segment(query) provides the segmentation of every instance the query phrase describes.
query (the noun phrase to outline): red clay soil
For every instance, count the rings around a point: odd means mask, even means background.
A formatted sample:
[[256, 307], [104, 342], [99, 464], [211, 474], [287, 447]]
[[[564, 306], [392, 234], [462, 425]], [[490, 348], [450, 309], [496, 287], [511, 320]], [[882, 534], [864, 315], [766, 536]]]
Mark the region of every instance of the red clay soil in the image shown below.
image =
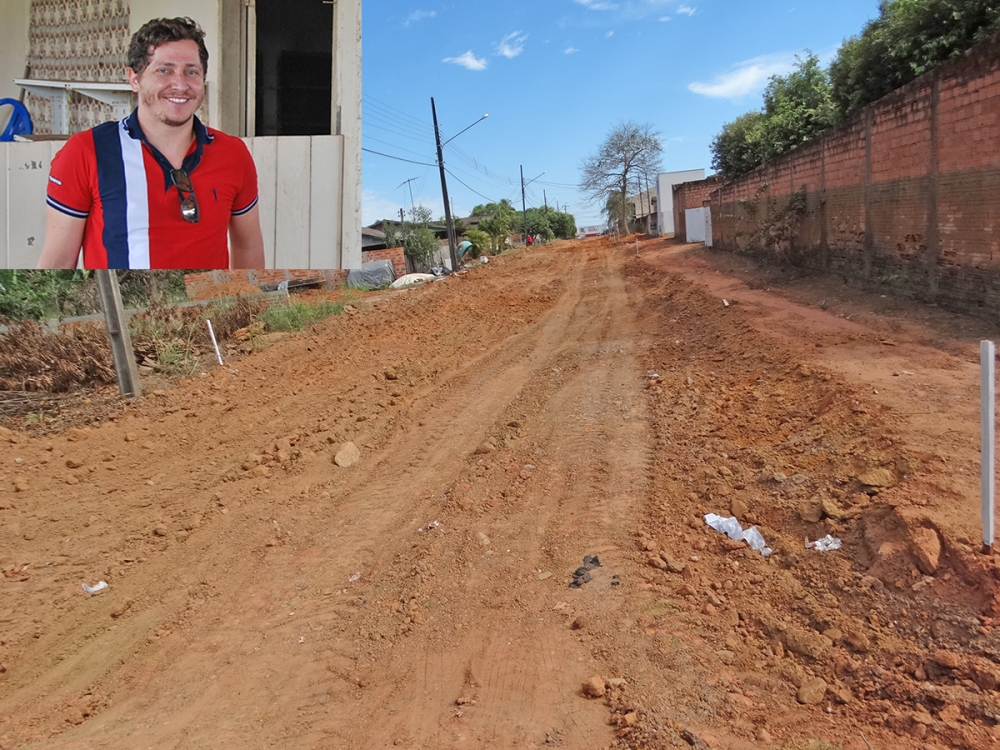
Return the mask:
[[[839, 279], [787, 279], [728, 256], [654, 240], [613, 246], [600, 239], [554, 245], [500, 258], [457, 277], [385, 296], [233, 363], [143, 397], [102, 424], [46, 436], [0, 430], [0, 748], [709, 748], [774, 750], [988, 748], [1000, 746], [1000, 566], [978, 550], [978, 335], [996, 335], [987, 325], [848, 290]], [[707, 512], [755, 523], [774, 552], [767, 558], [705, 526]], [[819, 552], [804, 545], [829, 533], [844, 542], [840, 550]], [[600, 559], [578, 586], [569, 585], [587, 554]], [[80, 586], [104, 580], [108, 588], [90, 596]]]

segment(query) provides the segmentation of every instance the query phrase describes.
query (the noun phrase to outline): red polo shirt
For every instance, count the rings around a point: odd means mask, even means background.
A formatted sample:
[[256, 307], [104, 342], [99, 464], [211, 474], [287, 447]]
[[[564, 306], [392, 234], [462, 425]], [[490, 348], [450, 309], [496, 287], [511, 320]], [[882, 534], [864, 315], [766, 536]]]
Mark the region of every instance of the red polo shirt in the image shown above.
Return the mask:
[[72, 136], [52, 160], [46, 204], [70, 216], [86, 219], [83, 243], [84, 267], [90, 269], [225, 269], [229, 268], [228, 228], [232, 217], [250, 211], [258, 201], [257, 175], [253, 160], [243, 140], [209, 128], [194, 117], [195, 139], [182, 165], [190, 176], [199, 208], [199, 222], [184, 221], [181, 211], [181, 196], [170, 177], [171, 165], [144, 137], [135, 110], [127, 119], [103, 124]]

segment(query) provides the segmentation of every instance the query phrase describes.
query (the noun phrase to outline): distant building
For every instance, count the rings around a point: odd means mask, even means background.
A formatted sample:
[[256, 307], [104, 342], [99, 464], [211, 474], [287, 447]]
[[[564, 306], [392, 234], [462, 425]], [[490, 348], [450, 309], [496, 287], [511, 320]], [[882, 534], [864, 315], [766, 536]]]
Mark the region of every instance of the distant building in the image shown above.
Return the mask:
[[658, 204], [657, 189], [654, 187], [642, 192], [637, 195], [628, 197], [627, 202], [629, 206], [629, 215], [634, 218], [634, 231], [642, 231], [655, 234], [659, 225], [657, 209]]
[[705, 179], [705, 169], [700, 169], [662, 173], [658, 175], [656, 188], [657, 194], [657, 233], [663, 236], [673, 236], [675, 232], [674, 215], [673, 186], [678, 184]]

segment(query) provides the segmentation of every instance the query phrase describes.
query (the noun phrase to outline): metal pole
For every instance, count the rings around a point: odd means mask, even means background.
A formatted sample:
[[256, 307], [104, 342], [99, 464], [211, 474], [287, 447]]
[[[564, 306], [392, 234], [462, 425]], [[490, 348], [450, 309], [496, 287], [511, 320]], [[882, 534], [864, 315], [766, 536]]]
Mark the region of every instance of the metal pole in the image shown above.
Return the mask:
[[97, 280], [114, 362], [116, 377], [121, 395], [128, 398], [135, 398], [141, 396], [141, 385], [123, 307], [117, 276], [113, 271], [98, 269], [95, 273]]
[[431, 96], [432, 113], [441, 183], [451, 263], [453, 272], [459, 270], [456, 241], [447, 188], [443, 158], [443, 153], [434, 100]]
[[527, 218], [526, 213], [525, 190], [525, 184], [523, 174], [523, 165], [520, 165], [521, 188], [522, 196], [522, 210], [524, 234], [522, 239], [527, 247]]
[[981, 481], [983, 544], [983, 552], [987, 554], [991, 552], [995, 539], [995, 479], [994, 475], [995, 459], [995, 346], [993, 342], [983, 340], [981, 344]]

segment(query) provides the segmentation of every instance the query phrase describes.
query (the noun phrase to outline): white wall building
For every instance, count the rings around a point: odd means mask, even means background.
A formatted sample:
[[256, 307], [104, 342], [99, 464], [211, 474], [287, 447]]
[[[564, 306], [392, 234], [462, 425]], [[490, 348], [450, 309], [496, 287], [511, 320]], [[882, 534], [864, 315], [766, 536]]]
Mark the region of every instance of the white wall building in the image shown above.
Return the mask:
[[658, 233], [663, 236], [675, 234], [674, 217], [673, 186], [677, 184], [705, 179], [705, 169], [700, 169], [662, 173], [657, 176], [657, 221]]

